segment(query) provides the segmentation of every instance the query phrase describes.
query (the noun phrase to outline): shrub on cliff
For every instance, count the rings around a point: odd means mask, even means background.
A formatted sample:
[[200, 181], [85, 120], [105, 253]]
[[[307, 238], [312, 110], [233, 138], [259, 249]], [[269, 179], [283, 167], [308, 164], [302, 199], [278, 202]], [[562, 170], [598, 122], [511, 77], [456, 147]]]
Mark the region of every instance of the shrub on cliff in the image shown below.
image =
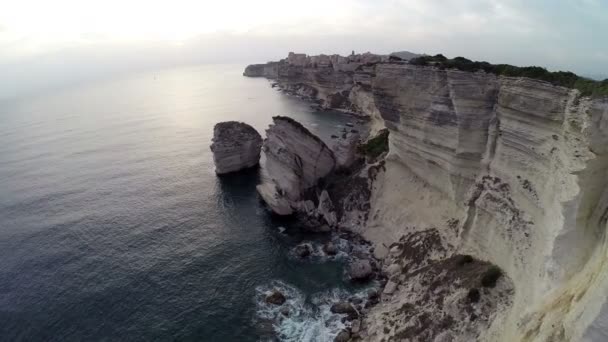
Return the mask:
[[473, 72], [482, 70], [486, 72], [502, 76], [515, 77], [525, 77], [549, 82], [555, 85], [578, 89], [583, 96], [608, 96], [608, 79], [601, 81], [597, 81], [579, 76], [571, 72], [557, 71], [559, 72], [551, 72], [544, 68], [536, 66], [519, 67], [506, 64], [493, 64], [483, 61], [472, 61], [463, 57], [456, 57], [452, 59], [448, 59], [444, 56], [440, 54], [433, 56], [421, 56], [410, 60], [410, 64], [422, 66], [434, 66], [442, 69], [455, 69], [465, 71]]
[[499, 267], [495, 266], [491, 266], [482, 276], [481, 281], [481, 285], [484, 287], [491, 288], [495, 287], [498, 280], [502, 275], [502, 271]]
[[358, 149], [359, 153], [366, 155], [372, 159], [376, 158], [388, 150], [388, 139], [389, 133], [388, 129], [382, 129], [372, 138], [363, 144], [359, 145]]

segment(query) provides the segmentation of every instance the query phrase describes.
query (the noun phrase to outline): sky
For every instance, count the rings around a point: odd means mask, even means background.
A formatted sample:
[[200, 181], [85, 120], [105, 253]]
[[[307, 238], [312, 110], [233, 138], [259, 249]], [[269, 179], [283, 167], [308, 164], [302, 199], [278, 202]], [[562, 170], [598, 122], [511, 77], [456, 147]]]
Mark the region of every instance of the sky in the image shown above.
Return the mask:
[[519, 65], [540, 65], [552, 70], [569, 70], [587, 76], [608, 77], [608, 0], [308, 0], [304, 1], [270, 0], [0, 0], [0, 98], [14, 96], [29, 90], [135, 70], [198, 63], [256, 63], [283, 58], [290, 51], [312, 54], [363, 52], [387, 53], [404, 50], [430, 54], [442, 53], [448, 57], [463, 56], [471, 59]]

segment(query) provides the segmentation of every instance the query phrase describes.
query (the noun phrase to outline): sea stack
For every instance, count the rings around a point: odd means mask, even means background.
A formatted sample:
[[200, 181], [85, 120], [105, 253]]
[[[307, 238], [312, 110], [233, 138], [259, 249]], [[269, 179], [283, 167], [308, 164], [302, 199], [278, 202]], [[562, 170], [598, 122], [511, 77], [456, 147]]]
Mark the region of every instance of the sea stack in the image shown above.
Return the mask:
[[257, 187], [258, 192], [274, 213], [281, 215], [288, 215], [292, 213], [291, 207], [300, 200], [304, 191], [316, 185], [319, 179], [328, 175], [336, 167], [336, 160], [333, 152], [322, 140], [312, 133], [298, 122], [288, 117], [280, 116], [274, 116], [272, 124], [266, 132], [267, 138], [264, 143], [264, 150], [266, 158], [265, 167], [270, 177], [262, 184]]
[[262, 142], [262, 136], [251, 126], [242, 122], [230, 121], [217, 123], [214, 128], [214, 132], [213, 141], [210, 147], [212, 152], [217, 174], [225, 174], [253, 167], [259, 164]]

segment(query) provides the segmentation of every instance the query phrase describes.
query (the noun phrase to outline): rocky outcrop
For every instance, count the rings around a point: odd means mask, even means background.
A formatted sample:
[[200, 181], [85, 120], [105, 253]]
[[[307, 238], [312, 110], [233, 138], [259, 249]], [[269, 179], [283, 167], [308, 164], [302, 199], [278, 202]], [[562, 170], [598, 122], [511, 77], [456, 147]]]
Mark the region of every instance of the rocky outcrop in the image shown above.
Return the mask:
[[271, 292], [266, 295], [265, 300], [268, 303], [276, 305], [282, 305], [286, 300], [285, 296], [278, 290], [274, 288]]
[[[341, 226], [353, 221], [350, 227], [374, 242], [376, 254], [389, 262], [386, 269], [396, 261], [393, 251], [386, 247], [424, 233], [427, 237], [417, 243], [428, 246], [418, 260], [405, 266], [406, 277], [399, 279], [402, 272], [393, 266], [382, 305], [376, 306], [368, 316], [377, 318], [368, 328], [370, 340], [425, 337], [441, 340], [467, 341], [471, 338], [484, 341], [602, 341], [608, 339], [608, 274], [602, 271], [608, 260], [608, 189], [608, 100], [581, 97], [578, 91], [535, 80], [410, 65], [400, 61], [382, 60], [363, 63], [350, 57], [315, 58], [299, 56], [279, 63], [278, 79], [284, 89], [306, 89], [325, 106], [354, 111], [370, 116], [389, 130], [389, 152], [384, 163], [368, 168], [368, 179], [374, 179], [370, 194], [360, 190], [361, 195], [370, 197], [369, 207], [344, 213], [342, 208], [349, 208], [346, 194], [334, 202]], [[477, 270], [497, 265], [506, 274], [498, 284], [499, 291], [471, 287], [480, 275], [462, 271], [453, 257], [460, 254], [473, 255]], [[412, 329], [406, 331], [384, 330], [386, 316]], [[474, 319], [461, 313], [448, 315], [464, 324], [445, 323], [436, 326], [451, 310], [476, 313]], [[454, 285], [447, 288], [431, 282], [435, 278]], [[423, 310], [408, 310], [408, 303], [422, 306]], [[330, 195], [347, 188], [336, 184]], [[417, 273], [411, 274], [410, 265], [417, 265]], [[445, 300], [441, 305], [431, 302], [438, 298]], [[445, 296], [434, 296], [440, 290]]]
[[265, 167], [269, 177], [264, 183], [258, 186], [258, 192], [264, 200], [274, 212], [280, 215], [291, 213], [287, 208], [294, 208], [301, 199], [304, 192], [317, 184], [319, 180], [334, 170], [336, 163], [333, 153], [322, 140], [296, 121], [288, 117], [277, 116], [273, 118], [273, 123], [266, 132], [267, 136], [263, 148], [266, 158]]
[[224, 174], [234, 172], [255, 166], [259, 163], [262, 144], [262, 139], [259, 133], [251, 126], [241, 122], [229, 121], [227, 122], [221, 122], [215, 125], [214, 130], [213, 142], [210, 147], [212, 152], [217, 174]]
[[353, 165], [357, 158], [357, 148], [361, 138], [359, 131], [351, 128], [345, 128], [341, 135], [336, 137], [331, 147], [334, 152], [338, 168], [346, 169]]
[[265, 64], [255, 64], [247, 66], [243, 74], [244, 76], [253, 77], [264, 77], [272, 79], [278, 77], [278, 72], [279, 62], [269, 62]]

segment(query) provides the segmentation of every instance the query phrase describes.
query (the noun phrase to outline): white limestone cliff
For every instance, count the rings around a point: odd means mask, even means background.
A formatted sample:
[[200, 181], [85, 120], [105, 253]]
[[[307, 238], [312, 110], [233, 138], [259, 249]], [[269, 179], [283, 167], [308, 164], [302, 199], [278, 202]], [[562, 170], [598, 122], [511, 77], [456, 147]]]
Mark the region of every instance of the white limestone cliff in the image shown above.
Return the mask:
[[217, 123], [214, 127], [214, 134], [210, 148], [213, 153], [213, 157], [215, 165], [215, 170], [217, 174], [224, 174], [234, 172], [255, 166], [259, 163], [262, 144], [262, 139], [259, 133], [251, 126], [241, 122], [230, 121]]
[[[475, 73], [379, 61], [364, 64], [350, 57], [335, 58], [326, 66], [312, 65], [302, 56], [279, 66], [278, 81], [286, 89], [305, 89], [327, 107], [347, 109], [374, 118], [378, 126], [389, 128], [389, 154], [381, 168], [375, 168], [370, 197], [369, 216], [365, 216], [364, 225], [349, 225], [374, 243], [376, 255], [385, 259], [387, 273], [395, 272], [381, 304], [371, 309], [366, 319], [367, 332], [362, 339], [378, 341], [407, 335], [414, 340], [425, 340], [390, 326], [390, 320], [411, 324], [413, 328], [423, 329], [425, 316], [411, 316], [409, 310], [398, 310], [416, 301], [432, 317], [451, 317], [460, 321], [430, 335], [436, 341], [608, 341], [608, 233], [608, 99], [582, 98], [578, 91], [531, 79], [502, 77], [482, 72]], [[468, 295], [460, 285], [470, 280], [466, 272], [454, 279], [455, 287], [441, 287], [441, 297], [431, 285], [417, 286], [415, 282], [434, 274], [436, 266], [452, 268], [452, 256], [466, 254], [498, 266], [506, 273], [494, 289], [483, 292], [481, 302], [491, 298], [489, 311], [484, 311], [476, 304], [462, 306]], [[407, 257], [392, 255], [390, 246], [396, 243], [403, 245], [422, 232], [431, 233], [441, 242], [429, 245], [431, 252], [419, 272], [403, 278], [411, 269], [396, 270], [395, 262], [413, 265]], [[483, 315], [482, 323], [471, 323], [472, 317], [456, 311], [471, 309], [473, 313]], [[341, 225], [351, 221], [346, 215], [339, 218]], [[439, 297], [445, 305], [431, 303]]]
[[310, 132], [298, 122], [288, 117], [274, 116], [272, 125], [267, 129], [263, 148], [266, 158], [265, 167], [270, 179], [265, 180], [263, 184], [258, 186], [258, 192], [274, 212], [280, 215], [287, 215], [291, 213], [286, 207], [295, 207], [297, 202], [301, 200], [304, 192], [317, 184], [318, 180], [328, 175], [335, 167], [336, 161], [333, 153], [322, 140]]

